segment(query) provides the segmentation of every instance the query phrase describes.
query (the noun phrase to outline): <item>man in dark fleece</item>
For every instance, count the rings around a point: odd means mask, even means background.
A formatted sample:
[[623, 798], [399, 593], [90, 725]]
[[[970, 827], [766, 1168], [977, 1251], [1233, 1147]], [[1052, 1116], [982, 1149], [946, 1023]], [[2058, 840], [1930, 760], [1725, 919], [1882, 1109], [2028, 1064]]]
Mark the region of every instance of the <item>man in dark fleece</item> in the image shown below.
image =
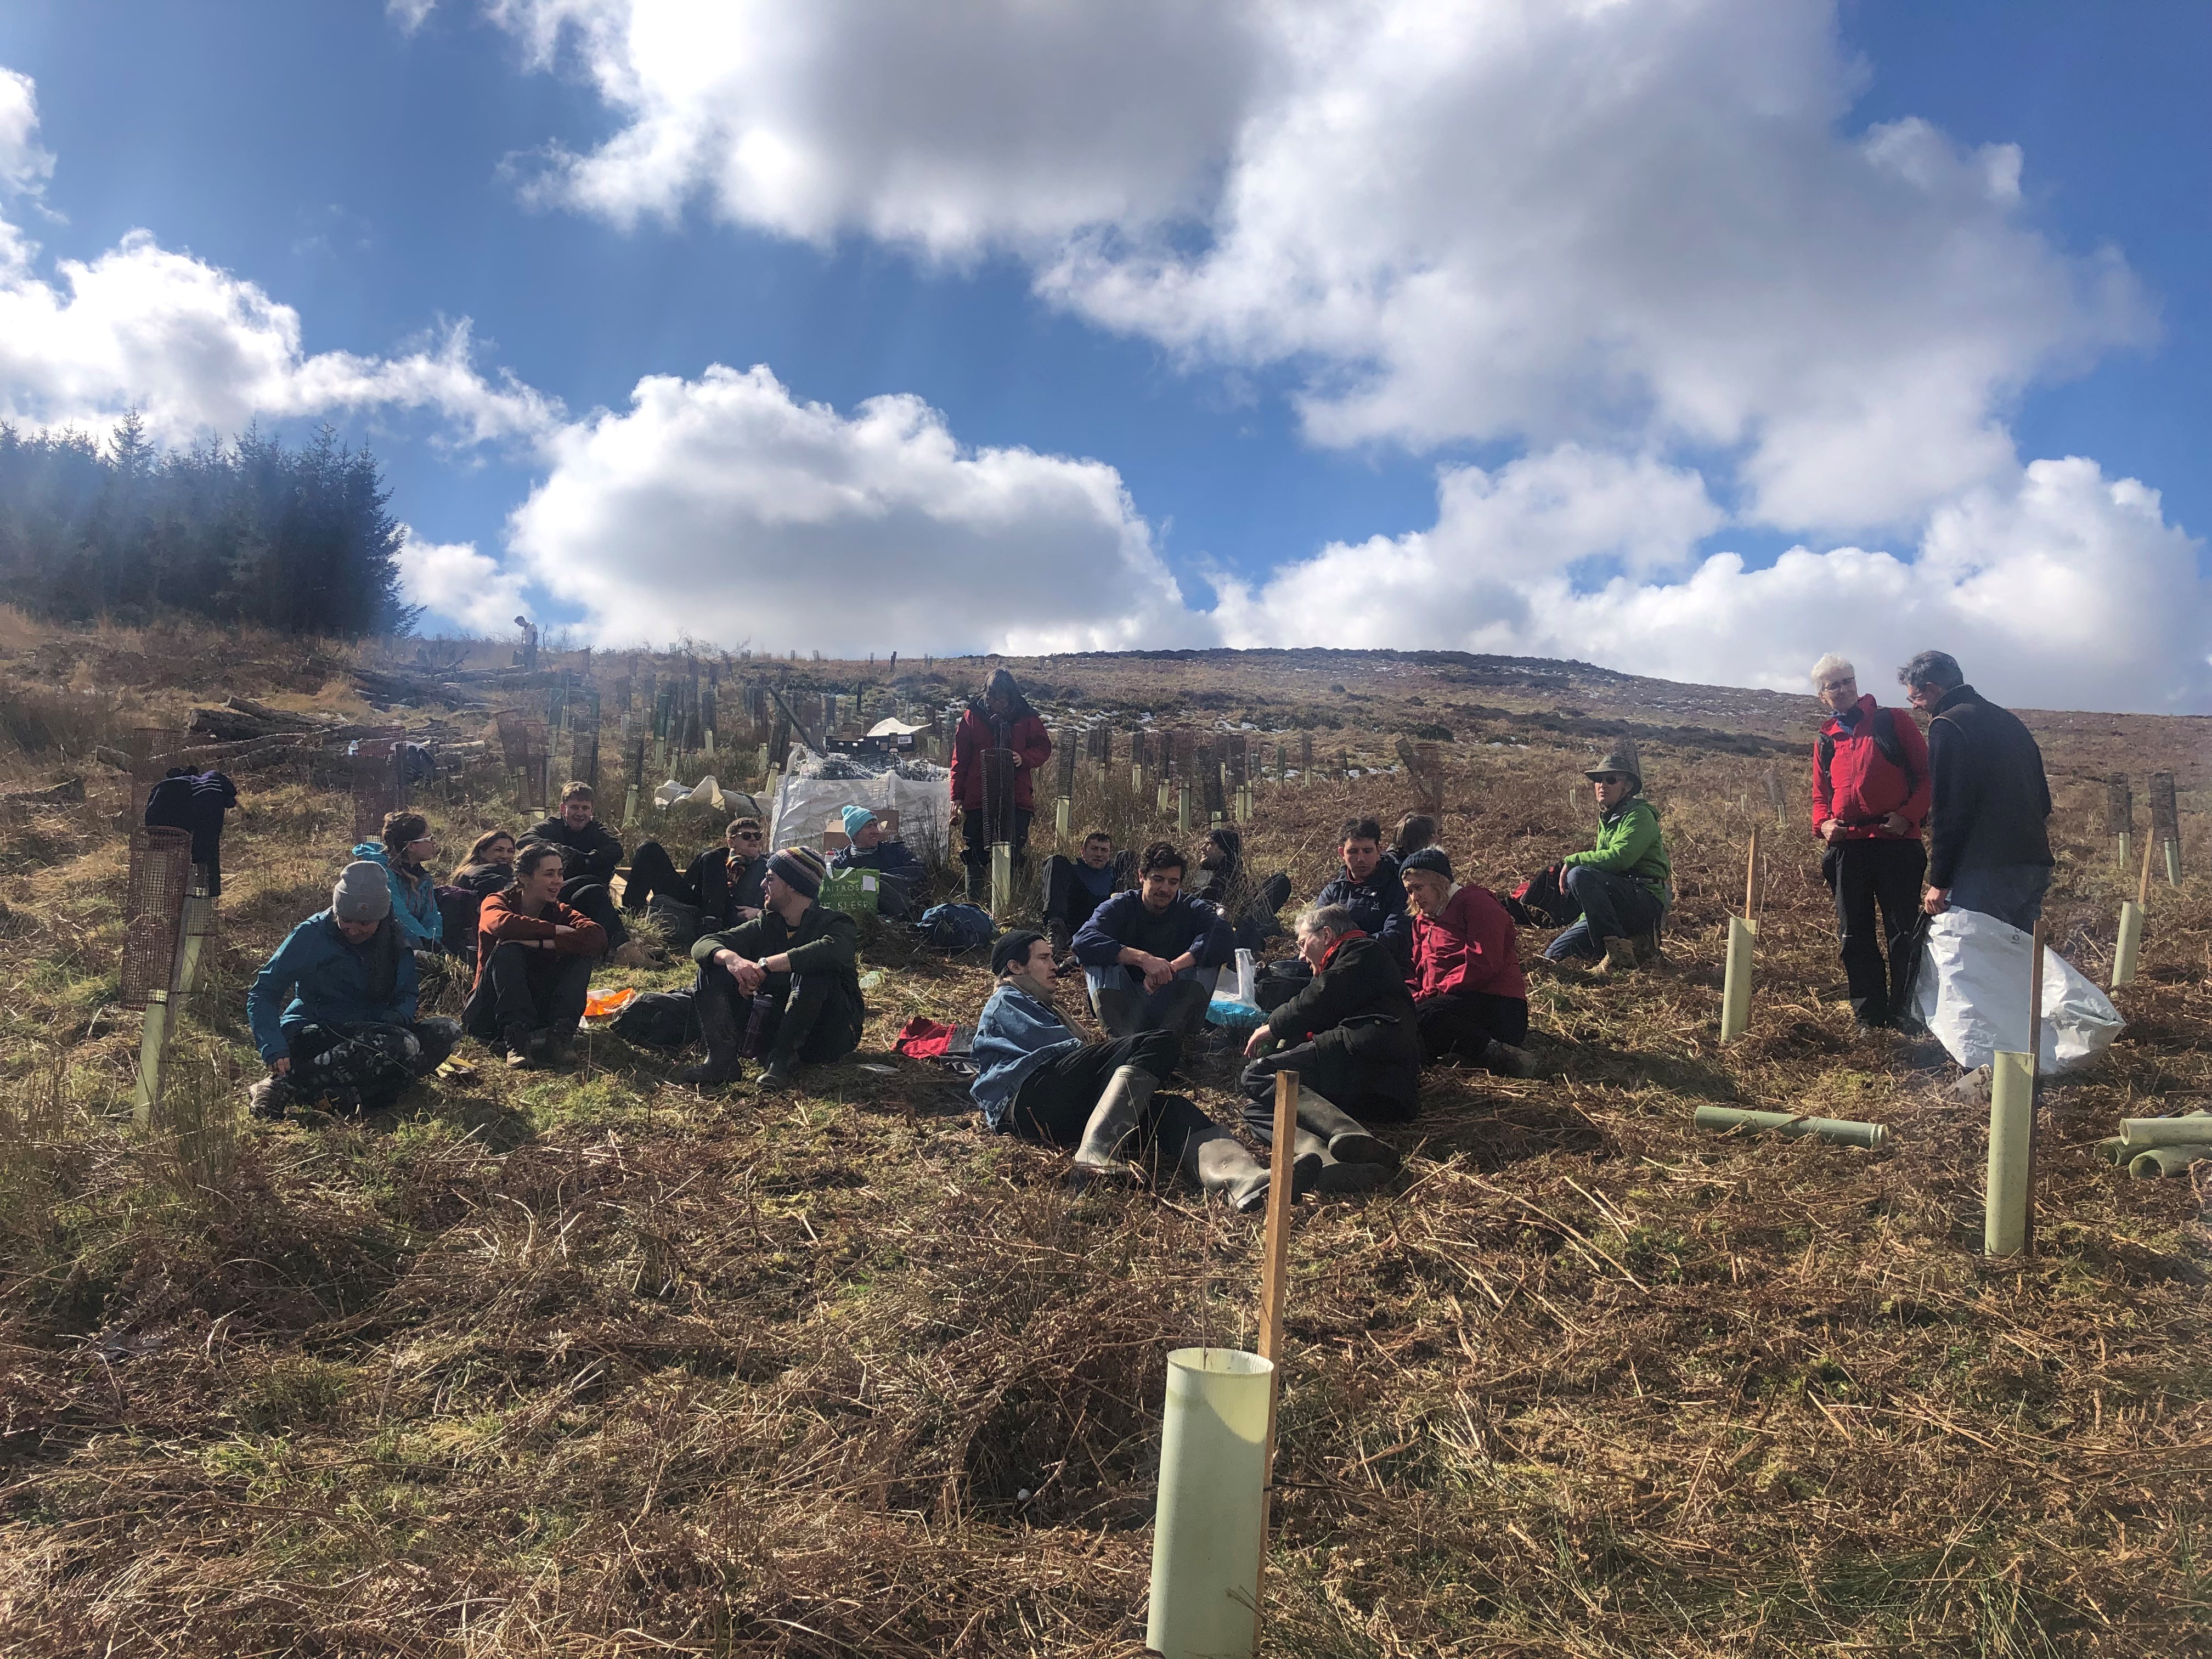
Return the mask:
[[672, 945], [687, 950], [701, 932], [731, 927], [760, 915], [768, 861], [764, 850], [765, 833], [759, 819], [744, 815], [726, 825], [724, 844], [702, 851], [679, 876], [661, 843], [648, 839], [635, 849], [623, 892], [623, 909], [635, 913], [646, 910], [659, 918]]
[[563, 788], [559, 812], [526, 831], [524, 842], [552, 845], [562, 850], [564, 880], [559, 902], [586, 915], [605, 933], [610, 963], [619, 967], [652, 966], [653, 958], [632, 941], [611, 898], [610, 884], [622, 860], [623, 844], [594, 815], [594, 792], [587, 783], [573, 781]]
[[1416, 1115], [1422, 1053], [1415, 1009], [1402, 971], [1388, 949], [1358, 928], [1343, 906], [1314, 906], [1298, 918], [1296, 930], [1299, 952], [1315, 971], [1311, 981], [1297, 995], [1274, 1009], [1247, 1042], [1248, 1064], [1240, 1080], [1248, 1128], [1272, 1143], [1276, 1073], [1288, 1069], [1299, 1077], [1297, 1155], [1320, 1157], [1322, 1191], [1365, 1185], [1396, 1165], [1398, 1154], [1358, 1121], [1404, 1121]]
[[1125, 864], [1133, 864], [1133, 859], [1116, 857], [1112, 836], [1102, 828], [1087, 831], [1076, 860], [1055, 854], [1044, 860], [1042, 918], [1056, 957], [1066, 957], [1071, 951], [1073, 939], [1100, 905], [1130, 884]]
[[2025, 932], [2039, 918], [2054, 866], [2046, 827], [2052, 804], [2039, 748], [2017, 716], [1982, 697], [1965, 679], [1957, 661], [1946, 653], [1929, 650], [1915, 656], [1898, 674], [1914, 707], [1931, 714], [1927, 743], [1933, 790], [1924, 908], [1934, 916], [1954, 906], [1993, 916]]
[[1323, 887], [1315, 902], [1316, 907], [1342, 906], [1362, 933], [1382, 940], [1397, 963], [1401, 975], [1413, 968], [1412, 930], [1405, 891], [1395, 865], [1383, 858], [1380, 823], [1371, 817], [1347, 819], [1340, 830], [1340, 872]]
[[1230, 961], [1235, 949], [1228, 923], [1217, 908], [1180, 892], [1187, 866], [1183, 854], [1164, 840], [1148, 845], [1140, 861], [1139, 888], [1110, 897], [1092, 913], [1073, 940], [1074, 954], [1088, 972], [1095, 1009], [1109, 1036], [1121, 1037], [1163, 1028], [1187, 1038], [1199, 1032], [1210, 1003], [1212, 973]]
[[757, 1087], [775, 1091], [791, 1086], [797, 1065], [833, 1063], [858, 1047], [866, 1013], [858, 980], [858, 925], [850, 915], [824, 908], [817, 901], [828, 867], [813, 850], [793, 846], [771, 855], [762, 915], [734, 927], [702, 937], [691, 949], [699, 969], [695, 994], [708, 1052], [705, 1063], [678, 1073], [680, 1080], [715, 1088], [740, 1079], [740, 1048], [757, 1014], [756, 1047], [767, 1054]]

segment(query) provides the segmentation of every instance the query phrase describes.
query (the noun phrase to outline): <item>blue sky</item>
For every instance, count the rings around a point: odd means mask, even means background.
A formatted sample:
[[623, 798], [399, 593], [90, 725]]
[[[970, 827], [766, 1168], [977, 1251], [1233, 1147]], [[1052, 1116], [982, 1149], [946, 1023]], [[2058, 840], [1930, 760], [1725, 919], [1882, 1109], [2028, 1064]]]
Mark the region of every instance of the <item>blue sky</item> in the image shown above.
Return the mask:
[[[1011, 30], [982, 3], [934, 40], [885, 41], [864, 8], [824, 3], [802, 28], [773, 9], [547, 0], [416, 6], [15, 3], [0, 15], [0, 59], [35, 102], [1, 213], [26, 244], [0, 331], [0, 404], [18, 422], [96, 424], [135, 402], [169, 434], [331, 422], [377, 451], [420, 549], [410, 578], [447, 623], [483, 623], [519, 601], [609, 642], [681, 634], [784, 648], [1074, 648], [1158, 643], [1333, 643], [1540, 650], [1688, 678], [1787, 684], [1829, 643], [1870, 658], [1946, 642], [2001, 665], [2023, 701], [2212, 709], [2205, 556], [2212, 371], [2206, 8], [1674, 0], [1557, 24], [1565, 7], [1470, 6], [1453, 27], [1385, 4], [1334, 49], [1324, 7], [1301, 34], [1224, 5], [1211, 32], [1141, 3]], [[107, 258], [112, 290], [89, 299], [62, 263]], [[2160, 594], [2152, 674], [2131, 617]]]

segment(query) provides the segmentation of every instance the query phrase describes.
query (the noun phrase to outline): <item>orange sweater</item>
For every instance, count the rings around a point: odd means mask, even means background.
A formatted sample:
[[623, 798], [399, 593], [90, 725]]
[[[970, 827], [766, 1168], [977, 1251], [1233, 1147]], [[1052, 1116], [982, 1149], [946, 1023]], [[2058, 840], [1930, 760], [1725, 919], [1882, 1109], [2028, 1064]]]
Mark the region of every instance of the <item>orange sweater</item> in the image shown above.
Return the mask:
[[[533, 916], [510, 906], [505, 890], [484, 898], [478, 915], [478, 964], [471, 994], [480, 988], [492, 950], [500, 943], [538, 939], [551, 940], [555, 950], [563, 954], [600, 955], [606, 950], [605, 933], [599, 925], [566, 904], [556, 902], [544, 915]], [[574, 930], [565, 938], [556, 934], [558, 926]]]

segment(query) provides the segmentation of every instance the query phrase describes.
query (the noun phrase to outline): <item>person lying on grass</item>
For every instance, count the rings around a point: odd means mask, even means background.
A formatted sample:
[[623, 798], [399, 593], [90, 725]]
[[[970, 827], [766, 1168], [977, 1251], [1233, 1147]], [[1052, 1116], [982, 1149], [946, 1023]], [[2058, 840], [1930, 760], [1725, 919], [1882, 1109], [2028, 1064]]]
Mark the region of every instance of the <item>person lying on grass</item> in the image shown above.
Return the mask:
[[254, 1115], [279, 1118], [293, 1106], [322, 1102], [336, 1111], [380, 1110], [446, 1059], [462, 1034], [456, 1022], [441, 1018], [418, 1018], [416, 963], [393, 921], [390, 881], [384, 866], [361, 860], [346, 866], [333, 889], [331, 907], [298, 924], [260, 970], [247, 994], [247, 1014], [256, 1046], [271, 1073], [248, 1091]]
[[764, 889], [765, 908], [758, 918], [699, 939], [691, 948], [698, 969], [695, 994], [707, 1049], [705, 1062], [678, 1073], [678, 1080], [713, 1088], [742, 1080], [741, 1055], [766, 1054], [757, 1086], [767, 1091], [791, 1087], [798, 1064], [831, 1064], [858, 1048], [866, 1012], [858, 980], [858, 925], [851, 915], [826, 908], [817, 902], [828, 867], [818, 853], [794, 846], [771, 855]]
[[1401, 971], [1387, 946], [1362, 931], [1341, 905], [1316, 905], [1300, 915], [1295, 926], [1298, 951], [1313, 969], [1313, 978], [1296, 996], [1274, 1009], [1252, 1033], [1244, 1051], [1249, 1060], [1240, 1079], [1247, 1128], [1272, 1145], [1276, 1073], [1288, 1069], [1298, 1073], [1297, 1155], [1318, 1161], [1318, 1186], [1323, 1192], [1371, 1185], [1397, 1165], [1398, 1154], [1358, 1121], [1406, 1121], [1418, 1113], [1421, 1049], [1413, 1002]]
[[1179, 1170], [1209, 1194], [1222, 1194], [1241, 1212], [1265, 1204], [1270, 1174], [1237, 1139], [1188, 1099], [1161, 1089], [1179, 1061], [1182, 1041], [1174, 1031], [1156, 1029], [1101, 1042], [1086, 1042], [1066, 1022], [1055, 1006], [1054, 947], [1046, 935], [1015, 929], [995, 941], [990, 960], [999, 981], [979, 1017], [971, 1055], [980, 1070], [969, 1090], [988, 1128], [1047, 1146], [1074, 1148], [1073, 1170], [1082, 1181], [1127, 1172], [1133, 1158], [1156, 1158], [1164, 1170]]
[[1407, 978], [1427, 1066], [1456, 1056], [1503, 1075], [1528, 1076], [1533, 1069], [1531, 1059], [1521, 1047], [1528, 1030], [1527, 984], [1520, 965], [1514, 923], [1495, 896], [1480, 885], [1454, 882], [1449, 858], [1441, 848], [1428, 845], [1406, 855], [1401, 873], [1413, 913], [1414, 970]]
[[764, 830], [757, 817], [742, 815], [726, 824], [722, 845], [702, 850], [679, 876], [661, 842], [648, 839], [635, 848], [623, 896], [623, 908], [632, 914], [650, 912], [663, 926], [672, 948], [688, 950], [702, 932], [733, 927], [761, 915], [768, 864]]
[[1596, 767], [1587, 769], [1601, 818], [1593, 848], [1571, 854], [1516, 890], [1504, 907], [1519, 924], [1563, 927], [1543, 952], [1545, 961], [1565, 963], [1600, 963], [1607, 974], [1631, 970], [1645, 957], [1656, 958], [1658, 930], [1671, 901], [1671, 867], [1656, 807], [1642, 795], [1643, 780], [1636, 744], [1623, 738]]
[[565, 881], [560, 848], [532, 842], [518, 852], [512, 884], [485, 900], [478, 918], [478, 971], [462, 1021], [470, 1036], [503, 1049], [509, 1067], [560, 1066], [569, 1063], [594, 964], [605, 948], [605, 935], [597, 922], [562, 899]]

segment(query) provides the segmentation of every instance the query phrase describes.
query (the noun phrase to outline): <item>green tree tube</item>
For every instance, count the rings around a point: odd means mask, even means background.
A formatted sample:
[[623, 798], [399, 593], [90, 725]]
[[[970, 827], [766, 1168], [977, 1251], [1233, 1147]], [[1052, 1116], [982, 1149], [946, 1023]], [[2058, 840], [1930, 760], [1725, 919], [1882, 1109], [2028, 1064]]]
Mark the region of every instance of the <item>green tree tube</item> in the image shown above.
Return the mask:
[[2212, 1146], [2199, 1145], [2157, 1146], [2136, 1154], [2129, 1161], [2127, 1166], [2130, 1176], [2138, 1180], [2184, 1176], [2191, 1164], [2200, 1158], [2212, 1157]]
[[1261, 1556], [1267, 1433], [1272, 1364], [1255, 1353], [1218, 1348], [1185, 1348], [1169, 1353], [1148, 1620], [1146, 1646], [1169, 1659], [1215, 1659], [1254, 1654]]
[[1694, 1112], [1693, 1121], [1697, 1127], [1716, 1132], [1771, 1133], [1790, 1138], [1815, 1138], [1827, 1144], [1872, 1148], [1883, 1145], [1889, 1133], [1885, 1126], [1869, 1122], [1802, 1116], [1798, 1115], [1715, 1106], [1701, 1106]]
[[2034, 1109], [2034, 1077], [2032, 1057], [2025, 1054], [2001, 1051], [1993, 1056], [1991, 1105], [1985, 1197], [1984, 1253], [1996, 1258], [2016, 1255], [2025, 1248], [2030, 1182], [2029, 1146]]
[[2121, 1140], [2130, 1152], [2163, 1146], [2199, 1146], [2212, 1144], [2212, 1115], [2199, 1113], [2179, 1116], [2125, 1119], [2121, 1123]]
[[1747, 1027], [1751, 1000], [1757, 924], [1747, 918], [1729, 916], [1720, 1039], [1724, 1044], [1741, 1036]]

